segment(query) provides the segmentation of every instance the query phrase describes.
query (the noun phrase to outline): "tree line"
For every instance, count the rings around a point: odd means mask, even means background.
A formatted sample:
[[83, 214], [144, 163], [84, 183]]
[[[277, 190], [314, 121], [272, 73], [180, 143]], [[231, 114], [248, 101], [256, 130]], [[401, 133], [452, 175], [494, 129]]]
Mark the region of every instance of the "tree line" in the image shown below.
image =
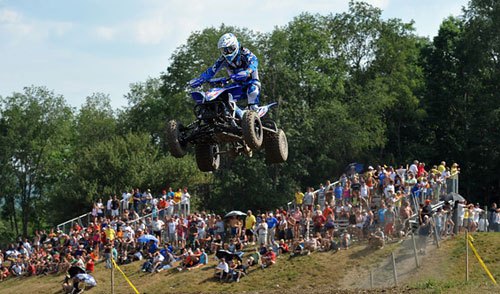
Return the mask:
[[[126, 96], [129, 105], [119, 110], [111, 109], [109, 95], [96, 93], [88, 97], [79, 109], [71, 108], [62, 96], [44, 87], [28, 87], [7, 97], [0, 97], [0, 234], [5, 240], [53, 225], [88, 211], [92, 201], [135, 188], [150, 189], [158, 193], [168, 185], [174, 187], [189, 186], [201, 209], [220, 211], [231, 209], [263, 209], [280, 206], [287, 202], [297, 187], [316, 186], [321, 182], [339, 176], [350, 162], [394, 165], [419, 159], [429, 165], [443, 160], [461, 163], [460, 190], [470, 199], [486, 204], [499, 199], [500, 178], [497, 174], [500, 165], [500, 1], [472, 0], [459, 16], [450, 16], [442, 21], [438, 34], [432, 40], [416, 35], [413, 24], [396, 19], [382, 19], [381, 10], [361, 2], [350, 2], [348, 12], [324, 15], [304, 13], [269, 33], [259, 33], [247, 29], [223, 25], [194, 32], [171, 56], [170, 64], [160, 76], [132, 84]], [[286, 132], [289, 142], [289, 160], [281, 165], [267, 166], [258, 151], [253, 158], [224, 159], [221, 170], [208, 174], [198, 172], [193, 155], [177, 160], [167, 153], [164, 138], [165, 121], [175, 118], [189, 124], [194, 118], [186, 83], [213, 63], [219, 53], [216, 46], [218, 38], [225, 32], [234, 32], [242, 44], [256, 54], [259, 59], [263, 103], [278, 101], [280, 106], [270, 114]]]

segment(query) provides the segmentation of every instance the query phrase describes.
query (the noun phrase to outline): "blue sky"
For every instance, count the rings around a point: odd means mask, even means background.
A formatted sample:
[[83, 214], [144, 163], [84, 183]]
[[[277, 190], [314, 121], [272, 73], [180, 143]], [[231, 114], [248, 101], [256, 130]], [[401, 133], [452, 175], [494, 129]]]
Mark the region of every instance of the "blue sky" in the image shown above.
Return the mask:
[[[326, 14], [346, 11], [348, 0], [249, 0], [245, 1], [195, 0], [107, 0], [103, 1], [93, 0], [70, 1], [66, 0], [0, 0], [0, 96], [7, 96], [30, 85], [45, 86], [64, 96], [70, 105], [80, 107], [87, 97], [96, 91], [109, 94], [114, 108], [126, 107], [127, 101], [123, 97], [128, 91], [130, 83], [145, 81], [149, 77], [156, 77], [167, 68], [170, 56], [177, 47], [183, 44], [191, 32], [211, 26], [218, 26], [223, 23], [262, 32], [270, 32], [276, 26], [285, 25], [295, 16], [305, 11]], [[366, 0], [371, 4], [382, 9], [384, 18], [399, 18], [405, 21], [414, 20], [418, 35], [431, 37], [435, 36], [441, 22], [445, 17], [459, 14], [468, 1], [461, 0]]]

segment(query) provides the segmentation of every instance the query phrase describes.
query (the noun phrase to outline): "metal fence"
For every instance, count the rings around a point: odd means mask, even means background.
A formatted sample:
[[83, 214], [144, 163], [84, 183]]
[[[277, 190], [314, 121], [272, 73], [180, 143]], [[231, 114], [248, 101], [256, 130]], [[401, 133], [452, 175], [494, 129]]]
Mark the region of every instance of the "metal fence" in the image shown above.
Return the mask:
[[[92, 211], [87, 213], [79, 216], [59, 224], [55, 227], [59, 230], [65, 233], [69, 233], [69, 232], [74, 225], [77, 224], [83, 228], [87, 227], [93, 220]], [[171, 214], [175, 213], [181, 215], [189, 215], [191, 208], [190, 200], [189, 199], [173, 206]], [[169, 208], [165, 208], [143, 215], [136, 219], [129, 220], [127, 223], [132, 224], [136, 224], [144, 220], [148, 217], [152, 217], [156, 212], [158, 215], [162, 215], [161, 211], [169, 212]], [[123, 200], [123, 198], [120, 202], [119, 214], [122, 215], [125, 209], [129, 208], [128, 200]]]

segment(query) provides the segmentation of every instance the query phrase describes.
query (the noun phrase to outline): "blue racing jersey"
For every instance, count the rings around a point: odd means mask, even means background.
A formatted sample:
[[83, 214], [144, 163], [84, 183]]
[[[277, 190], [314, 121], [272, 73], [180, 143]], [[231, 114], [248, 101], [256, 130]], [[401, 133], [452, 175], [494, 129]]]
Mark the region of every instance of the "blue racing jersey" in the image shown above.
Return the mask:
[[256, 56], [249, 50], [247, 48], [241, 47], [240, 52], [232, 62], [228, 62], [224, 57], [225, 56], [220, 56], [216, 61], [212, 67], [210, 67], [204, 72], [199, 76], [206, 81], [210, 80], [215, 74], [223, 68], [227, 69], [229, 75], [238, 73], [240, 74], [245, 70], [247, 78], [245, 82], [248, 83], [255, 81], [259, 81], [258, 72], [258, 60]]

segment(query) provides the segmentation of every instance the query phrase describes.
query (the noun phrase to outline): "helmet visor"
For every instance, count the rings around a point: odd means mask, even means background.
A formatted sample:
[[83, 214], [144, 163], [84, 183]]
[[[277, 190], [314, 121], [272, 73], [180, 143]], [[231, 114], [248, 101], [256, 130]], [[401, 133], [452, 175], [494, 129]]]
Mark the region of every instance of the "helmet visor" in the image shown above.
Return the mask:
[[231, 55], [236, 49], [236, 46], [228, 46], [230, 47], [226, 47], [220, 48], [221, 53], [225, 56], [227, 55]]

